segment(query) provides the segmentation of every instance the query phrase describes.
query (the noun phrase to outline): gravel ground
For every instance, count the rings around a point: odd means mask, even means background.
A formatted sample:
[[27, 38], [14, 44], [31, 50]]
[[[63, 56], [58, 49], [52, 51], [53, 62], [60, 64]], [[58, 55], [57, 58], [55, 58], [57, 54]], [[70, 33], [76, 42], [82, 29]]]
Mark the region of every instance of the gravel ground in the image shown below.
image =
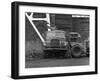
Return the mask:
[[52, 67], [65, 66], [78, 66], [85, 65], [89, 65], [89, 57], [83, 57], [81, 58], [73, 58], [59, 59], [54, 58], [48, 59], [39, 59], [35, 60], [37, 59], [28, 61], [25, 62], [25, 67], [28, 68], [33, 68], [46, 67]]

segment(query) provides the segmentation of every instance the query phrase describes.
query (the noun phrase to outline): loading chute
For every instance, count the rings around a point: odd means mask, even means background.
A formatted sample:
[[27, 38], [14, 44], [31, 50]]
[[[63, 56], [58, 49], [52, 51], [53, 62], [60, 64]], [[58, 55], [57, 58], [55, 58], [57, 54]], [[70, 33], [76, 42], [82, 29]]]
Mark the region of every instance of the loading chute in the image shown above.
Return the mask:
[[[51, 27], [50, 26], [50, 17], [49, 13], [46, 13], [46, 18], [35, 18], [33, 17], [34, 13], [32, 11], [30, 15], [27, 14], [29, 13], [25, 13], [26, 16], [34, 29], [38, 35], [41, 40], [44, 46], [46, 44], [44, 38], [43, 37], [38, 30], [33, 21], [34, 20], [42, 20], [47, 21], [48, 25], [48, 27]], [[51, 30], [48, 28], [49, 32]]]

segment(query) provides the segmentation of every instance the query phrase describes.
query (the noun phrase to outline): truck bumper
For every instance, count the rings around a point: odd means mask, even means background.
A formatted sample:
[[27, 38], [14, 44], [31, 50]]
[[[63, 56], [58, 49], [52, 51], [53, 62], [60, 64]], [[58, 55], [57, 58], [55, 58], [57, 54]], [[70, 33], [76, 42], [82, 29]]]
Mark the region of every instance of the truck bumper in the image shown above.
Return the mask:
[[67, 51], [67, 48], [45, 48], [42, 50], [47, 51]]
[[44, 57], [47, 58], [61, 58], [65, 56], [67, 50], [65, 49], [45, 49], [44, 52]]

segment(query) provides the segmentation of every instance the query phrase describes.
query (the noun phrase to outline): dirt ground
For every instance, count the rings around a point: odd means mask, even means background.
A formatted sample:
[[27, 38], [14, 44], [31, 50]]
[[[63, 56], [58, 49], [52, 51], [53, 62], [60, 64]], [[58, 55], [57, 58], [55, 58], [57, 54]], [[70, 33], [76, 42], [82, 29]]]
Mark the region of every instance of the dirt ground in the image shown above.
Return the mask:
[[37, 59], [36, 61], [36, 59], [28, 61], [25, 62], [25, 67], [28, 68], [33, 68], [46, 67], [52, 67], [65, 66], [76, 66], [89, 65], [89, 57], [83, 57], [81, 58], [68, 58], [64, 59], [66, 58], [62, 59], [53, 58], [49, 59]]

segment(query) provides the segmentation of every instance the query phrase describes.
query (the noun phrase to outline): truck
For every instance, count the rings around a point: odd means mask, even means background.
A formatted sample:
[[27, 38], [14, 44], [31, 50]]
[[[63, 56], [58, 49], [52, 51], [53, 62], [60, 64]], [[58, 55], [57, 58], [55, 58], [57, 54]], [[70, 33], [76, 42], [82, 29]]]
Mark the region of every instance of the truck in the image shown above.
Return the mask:
[[81, 35], [79, 33], [75, 32], [70, 32], [68, 35], [69, 40], [71, 48], [71, 53], [72, 57], [80, 57], [84, 55], [86, 51], [84, 45], [84, 44], [81, 40]]
[[86, 47], [85, 47], [83, 42], [81, 40], [81, 35], [79, 33], [75, 32], [69, 32], [67, 36], [66, 37], [66, 32], [61, 30], [52, 30], [54, 31], [50, 31], [46, 32], [46, 40], [45, 38], [46, 45], [44, 47], [44, 54], [45, 52], [44, 57], [55, 57], [53, 56], [58, 57], [72, 57], [77, 58], [82, 56], [86, 56], [87, 52], [86, 54], [87, 50]]
[[65, 31], [59, 30], [54, 30], [52, 31], [47, 31], [46, 34], [45, 38], [46, 37], [45, 39], [46, 41], [45, 40], [46, 45], [44, 47], [44, 54], [45, 52], [44, 57], [59, 57], [64, 56], [67, 50], [67, 44], [66, 40]]

